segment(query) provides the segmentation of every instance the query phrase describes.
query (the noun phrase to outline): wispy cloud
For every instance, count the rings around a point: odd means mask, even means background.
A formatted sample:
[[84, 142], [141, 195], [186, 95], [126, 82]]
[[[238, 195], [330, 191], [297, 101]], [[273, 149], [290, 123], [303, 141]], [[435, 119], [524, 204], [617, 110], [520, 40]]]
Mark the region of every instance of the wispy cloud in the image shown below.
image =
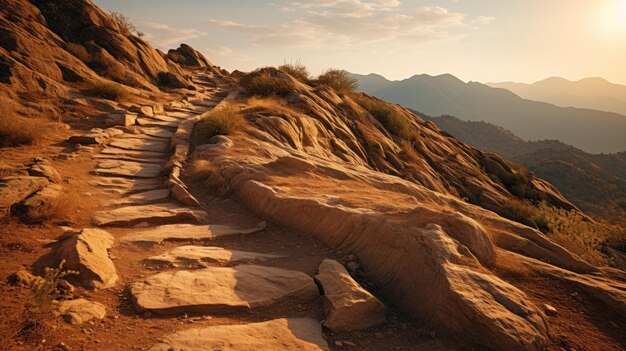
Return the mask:
[[209, 34], [194, 28], [174, 28], [165, 24], [154, 22], [138, 22], [138, 28], [145, 33], [147, 39], [157, 47], [166, 49], [178, 45], [186, 40], [198, 38], [208, 35]]
[[[254, 25], [219, 19], [212, 19], [208, 22], [214, 26], [246, 34], [249, 42], [258, 45], [317, 47], [325, 45], [352, 49], [362, 47], [372, 43], [393, 42], [397, 45], [416, 44], [456, 38], [462, 35], [461, 30], [468, 27], [465, 14], [450, 11], [445, 8], [436, 6], [418, 7], [412, 11], [400, 10], [401, 1], [396, 0], [311, 0], [313, 1], [276, 4], [280, 10], [295, 14], [293, 20], [271, 25]], [[487, 24], [492, 18], [485, 17], [476, 20]]]

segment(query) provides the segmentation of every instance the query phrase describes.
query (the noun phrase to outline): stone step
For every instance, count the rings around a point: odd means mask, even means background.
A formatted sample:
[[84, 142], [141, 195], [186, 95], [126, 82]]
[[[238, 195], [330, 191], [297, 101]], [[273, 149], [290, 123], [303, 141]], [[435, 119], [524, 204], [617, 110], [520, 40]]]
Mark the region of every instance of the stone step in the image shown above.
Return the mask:
[[98, 177], [88, 183], [91, 184], [89, 185], [102, 187], [110, 189], [118, 189], [123, 191], [119, 193], [130, 193], [142, 191], [152, 190], [163, 186], [163, 182], [159, 179], [136, 179], [113, 177]]
[[95, 212], [92, 218], [92, 222], [96, 225], [101, 226], [126, 226], [148, 221], [148, 223], [169, 221], [176, 222], [183, 220], [194, 220], [200, 222], [205, 220], [207, 215], [206, 212], [185, 207], [172, 203], [162, 203], [160, 204], [154, 204], [138, 206], [130, 206], [109, 210]]
[[99, 159], [115, 160], [124, 161], [140, 162], [149, 163], [160, 164], [164, 164], [169, 160], [165, 158], [141, 158], [130, 156], [125, 155], [103, 154], [97, 154], [92, 156], [94, 157], [92, 158]]
[[206, 225], [178, 224], [164, 225], [139, 231], [121, 238], [120, 242], [132, 243], [140, 245], [154, 245], [169, 241], [206, 241], [223, 236], [249, 234], [265, 229], [265, 222], [261, 222], [255, 227], [250, 227], [246, 228], [242, 227], [226, 225]]
[[191, 268], [197, 268], [206, 267], [211, 265], [226, 266], [234, 265], [244, 263], [257, 263], [264, 260], [280, 258], [285, 256], [234, 250], [229, 250], [224, 248], [212, 246], [203, 246], [187, 245], [178, 247], [163, 254], [146, 259], [144, 262], [152, 266], [174, 268], [180, 267]]
[[149, 140], [139, 137], [128, 137], [126, 138], [118, 138], [110, 143], [111, 146], [128, 150], [142, 151], [161, 152], [166, 152], [169, 148], [169, 140], [161, 139], [154, 140], [157, 138]]
[[144, 117], [141, 117], [137, 119], [137, 123], [141, 126], [155, 127], [164, 127], [175, 128], [180, 122], [179, 120], [171, 121], [163, 121], [156, 119]]
[[115, 206], [128, 205], [143, 205], [158, 202], [164, 200], [168, 198], [170, 194], [170, 189], [157, 189], [138, 193], [115, 200], [113, 200], [107, 204]]
[[156, 178], [160, 176], [163, 169], [162, 165], [151, 163], [145, 163], [129, 161], [109, 160], [104, 159], [98, 162], [98, 165], [94, 172], [100, 175], [108, 175], [141, 178]]
[[147, 159], [160, 158], [167, 158], [166, 153], [162, 152], [147, 151], [127, 150], [114, 147], [105, 147], [101, 152], [101, 154], [112, 155], [120, 155], [131, 156], [137, 158]]
[[134, 128], [133, 126], [133, 131], [139, 134], [124, 134], [127, 135], [141, 135], [141, 134], [150, 136], [155, 137], [167, 139], [171, 138], [174, 134], [172, 132], [162, 128], [156, 127], [143, 127], [135, 126]]
[[323, 336], [321, 326], [317, 320], [306, 318], [283, 318], [264, 322], [239, 325], [222, 325], [181, 331], [168, 336], [150, 348], [150, 351], [204, 351], [208, 350], [235, 351], [328, 351], [328, 346]]
[[319, 296], [319, 290], [313, 279], [303, 272], [293, 271], [278, 268], [255, 265], [242, 265], [234, 267], [227, 267], [209, 268], [191, 271], [163, 272], [132, 284], [130, 290], [136, 307], [140, 310], [145, 310], [161, 315], [169, 315], [187, 313], [226, 313], [240, 311], [249, 311], [273, 305], [280, 302], [308, 302]]

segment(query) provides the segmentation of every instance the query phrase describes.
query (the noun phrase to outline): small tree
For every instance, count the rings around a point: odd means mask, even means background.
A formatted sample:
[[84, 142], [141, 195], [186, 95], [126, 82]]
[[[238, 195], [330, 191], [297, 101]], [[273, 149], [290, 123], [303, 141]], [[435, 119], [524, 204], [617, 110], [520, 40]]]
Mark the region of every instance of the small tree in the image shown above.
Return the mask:
[[357, 78], [351, 76], [350, 73], [344, 70], [334, 69], [331, 68], [326, 70], [318, 77], [318, 81], [322, 84], [326, 85], [334, 89], [340, 93], [348, 93], [352, 92], [358, 88], [359, 84]]
[[111, 18], [119, 27], [122, 33], [123, 34], [127, 36], [131, 34], [136, 31], [136, 28], [132, 22], [129, 17], [126, 16], [121, 13], [113, 11], [111, 11], [110, 14]]

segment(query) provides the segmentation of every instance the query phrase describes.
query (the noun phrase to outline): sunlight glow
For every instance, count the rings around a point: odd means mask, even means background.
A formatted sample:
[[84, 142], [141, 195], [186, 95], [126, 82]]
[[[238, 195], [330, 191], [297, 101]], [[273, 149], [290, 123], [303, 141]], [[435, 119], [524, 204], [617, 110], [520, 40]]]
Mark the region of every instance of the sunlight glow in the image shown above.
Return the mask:
[[598, 20], [600, 28], [607, 34], [623, 36], [626, 36], [626, 0], [609, 0], [602, 5], [598, 13]]

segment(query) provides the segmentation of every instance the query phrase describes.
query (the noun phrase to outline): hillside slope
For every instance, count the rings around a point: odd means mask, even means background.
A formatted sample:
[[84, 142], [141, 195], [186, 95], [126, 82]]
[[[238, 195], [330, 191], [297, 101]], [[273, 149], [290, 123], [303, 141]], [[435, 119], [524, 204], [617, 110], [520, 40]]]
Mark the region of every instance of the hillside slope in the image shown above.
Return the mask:
[[582, 209], [597, 216], [610, 219], [623, 217], [626, 204], [626, 153], [606, 154], [595, 155], [587, 153], [572, 146], [557, 141], [549, 140], [530, 142], [523, 140], [507, 130], [485, 122], [464, 121], [451, 116], [429, 117], [424, 115], [424, 118], [433, 122], [441, 129], [457, 137], [461, 140], [484, 151], [496, 153], [506, 159], [520, 163], [539, 176], [547, 180], [563, 192], [565, 196]]
[[360, 90], [391, 102], [400, 104], [433, 116], [444, 115], [452, 115], [464, 119], [475, 121], [485, 121], [505, 127], [517, 135], [527, 140], [557, 139], [591, 153], [626, 151], [626, 139], [622, 138], [626, 130], [626, 116], [619, 114], [585, 109], [560, 107], [546, 103], [523, 99], [507, 90], [494, 88], [475, 82], [465, 83], [450, 74], [438, 76], [419, 75], [400, 81], [390, 82], [382, 77], [355, 75], [361, 82]]
[[[542, 311], [526, 294], [497, 274], [506, 261], [538, 275], [584, 289], [592, 296], [621, 311], [626, 311], [626, 295], [620, 290], [623, 285], [608, 278], [602, 283], [586, 273], [604, 274], [552, 242], [541, 232], [503, 218], [491, 211], [521, 199], [507, 190], [502, 180], [516, 173], [497, 156], [481, 152], [442, 132], [433, 124], [408, 111], [364, 95], [336, 93], [327, 87], [301, 82], [280, 71], [265, 69], [251, 73], [240, 82], [250, 89], [262, 81], [279, 86], [282, 99], [253, 97], [236, 101], [247, 121], [240, 131], [228, 137], [219, 136], [196, 146], [192, 159], [212, 164], [212, 183], [235, 195], [248, 207], [265, 218], [298, 231], [313, 235], [334, 249], [354, 254], [362, 263], [367, 274], [393, 304], [406, 313], [445, 333], [459, 335], [494, 349], [521, 350], [545, 350], [548, 344], [547, 320]], [[547, 182], [534, 178], [527, 184], [529, 193], [541, 194], [558, 206], [569, 206]], [[396, 127], [406, 122], [406, 129]]]
[[572, 81], [558, 77], [552, 77], [530, 84], [509, 82], [495, 83], [487, 83], [487, 85], [496, 88], [506, 89], [525, 99], [545, 102], [564, 107], [574, 107], [585, 108], [618, 113], [626, 116], [626, 86], [609, 82], [601, 78], [587, 78], [576, 81]]

